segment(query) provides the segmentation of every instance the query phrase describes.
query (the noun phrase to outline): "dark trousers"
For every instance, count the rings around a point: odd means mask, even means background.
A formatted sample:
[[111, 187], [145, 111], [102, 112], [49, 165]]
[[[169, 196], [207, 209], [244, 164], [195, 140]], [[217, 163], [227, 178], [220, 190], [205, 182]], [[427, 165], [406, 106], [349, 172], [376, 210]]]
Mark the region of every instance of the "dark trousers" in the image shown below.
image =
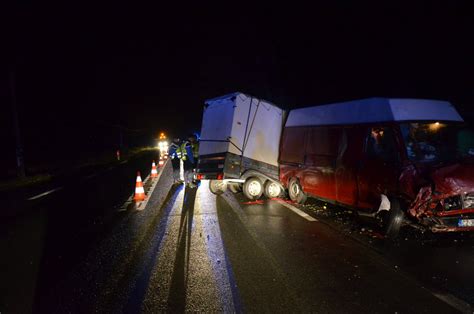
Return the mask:
[[185, 160], [184, 163], [184, 174], [185, 182], [188, 183], [192, 183], [193, 179], [193, 163], [188, 160]]
[[173, 171], [173, 175], [175, 182], [178, 182], [180, 179], [180, 160], [179, 158], [175, 158], [171, 160], [172, 164]]

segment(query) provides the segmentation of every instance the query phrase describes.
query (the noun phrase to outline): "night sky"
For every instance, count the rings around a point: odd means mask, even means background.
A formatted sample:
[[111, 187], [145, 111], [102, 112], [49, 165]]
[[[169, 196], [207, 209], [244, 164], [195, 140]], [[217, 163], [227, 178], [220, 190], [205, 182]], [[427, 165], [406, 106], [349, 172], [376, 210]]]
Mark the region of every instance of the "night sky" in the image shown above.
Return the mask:
[[274, 5], [244, 7], [235, 2], [233, 6], [218, 6], [199, 2], [193, 5], [182, 3], [175, 5], [90, 7], [25, 5], [12, 9], [3, 23], [8, 31], [3, 43], [7, 51], [1, 77], [2, 127], [2, 164], [13, 167], [14, 147], [8, 80], [9, 69], [15, 69], [17, 101], [26, 161], [65, 157], [81, 152], [114, 150], [118, 145], [120, 128], [125, 134], [125, 145], [150, 144], [159, 131], [182, 135], [200, 128], [202, 108], [205, 99], [236, 91], [240, 91], [269, 100], [285, 109], [376, 96], [429, 98], [449, 100], [464, 113], [472, 116], [474, 67], [472, 42], [474, 37], [474, 12], [470, 6], [458, 3], [447, 6], [422, 5], [392, 6], [359, 6], [356, 1], [341, 1], [331, 6], [290, 7]]

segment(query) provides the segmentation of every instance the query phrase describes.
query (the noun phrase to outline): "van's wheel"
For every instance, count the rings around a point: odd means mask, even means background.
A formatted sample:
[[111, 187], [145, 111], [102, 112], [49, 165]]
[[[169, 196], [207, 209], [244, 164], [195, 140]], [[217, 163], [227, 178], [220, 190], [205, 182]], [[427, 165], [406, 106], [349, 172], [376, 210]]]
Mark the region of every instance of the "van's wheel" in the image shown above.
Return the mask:
[[400, 201], [396, 198], [390, 198], [390, 210], [384, 213], [384, 217], [382, 218], [384, 234], [388, 239], [393, 240], [397, 238], [404, 219], [404, 212], [401, 207]]
[[259, 199], [262, 195], [264, 191], [263, 185], [260, 179], [256, 177], [249, 177], [245, 182], [243, 186], [243, 192], [246, 198], [250, 200], [254, 200]]
[[228, 187], [231, 192], [235, 194], [241, 192], [242, 190], [241, 184], [239, 183], [228, 183]]
[[288, 193], [291, 200], [297, 203], [302, 204], [306, 202], [307, 196], [302, 189], [302, 188], [297, 178], [291, 178], [289, 182], [288, 189]]
[[264, 195], [268, 198], [275, 198], [279, 197], [282, 193], [282, 189], [281, 189], [280, 185], [270, 180], [267, 180], [265, 184], [264, 191]]
[[209, 189], [213, 194], [218, 195], [219, 195], [225, 192], [227, 187], [227, 184], [222, 180], [210, 180], [209, 183]]

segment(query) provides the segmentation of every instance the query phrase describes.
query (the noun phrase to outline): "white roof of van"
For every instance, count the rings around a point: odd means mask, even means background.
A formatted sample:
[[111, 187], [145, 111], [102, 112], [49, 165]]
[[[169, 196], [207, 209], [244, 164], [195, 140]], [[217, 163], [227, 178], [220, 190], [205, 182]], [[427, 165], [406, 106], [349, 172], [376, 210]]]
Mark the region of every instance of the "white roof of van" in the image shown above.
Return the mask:
[[233, 93], [232, 93], [217, 97], [210, 99], [205, 100], [205, 104], [220, 103], [225, 102], [232, 98], [241, 97], [241, 99], [251, 98], [258, 101], [261, 101], [281, 109], [280, 107], [267, 100], [257, 98], [248, 94], [247, 94], [240, 92], [235, 92]]
[[205, 100], [205, 103], [215, 102], [217, 101], [226, 100], [233, 97], [237, 97], [238, 95], [242, 95], [248, 97], [246, 94], [239, 92], [236, 92], [232, 93], [217, 97], [210, 99]]
[[286, 123], [286, 127], [297, 126], [357, 124], [392, 121], [458, 121], [463, 122], [462, 118], [451, 103], [446, 101], [419, 99], [403, 99], [381, 98], [369, 98], [358, 100], [310, 107], [291, 110]]

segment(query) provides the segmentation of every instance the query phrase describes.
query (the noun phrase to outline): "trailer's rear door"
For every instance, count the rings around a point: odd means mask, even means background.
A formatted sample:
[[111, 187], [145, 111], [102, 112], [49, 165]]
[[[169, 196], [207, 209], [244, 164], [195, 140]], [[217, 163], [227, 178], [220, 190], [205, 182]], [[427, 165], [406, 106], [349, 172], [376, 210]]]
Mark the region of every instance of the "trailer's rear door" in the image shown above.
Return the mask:
[[229, 146], [228, 139], [231, 133], [234, 108], [234, 101], [229, 98], [213, 102], [207, 104], [204, 110], [201, 131], [201, 138], [199, 150], [199, 156], [207, 155], [211, 155], [228, 152]]

